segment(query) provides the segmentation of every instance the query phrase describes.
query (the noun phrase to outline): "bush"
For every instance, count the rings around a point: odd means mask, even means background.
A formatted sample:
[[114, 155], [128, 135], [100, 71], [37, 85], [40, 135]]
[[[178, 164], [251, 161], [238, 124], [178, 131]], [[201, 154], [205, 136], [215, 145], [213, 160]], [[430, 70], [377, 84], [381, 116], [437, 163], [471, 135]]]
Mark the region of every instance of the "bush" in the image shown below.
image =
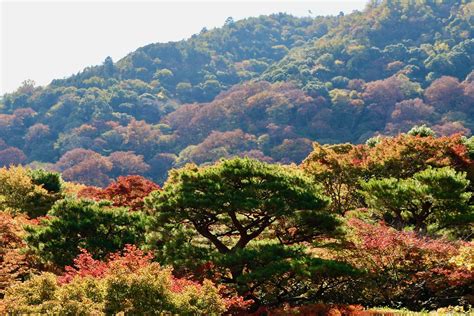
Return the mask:
[[190, 281], [173, 277], [170, 269], [161, 267], [159, 264], [150, 262], [151, 257], [132, 246], [127, 246], [123, 254], [115, 254], [106, 262], [95, 261], [89, 253], [85, 251], [75, 260], [76, 268], [70, 268], [65, 278], [60, 278], [50, 273], [44, 273], [25, 282], [14, 285], [8, 289], [3, 303], [8, 313], [50, 313], [64, 315], [115, 314], [120, 313], [144, 315], [170, 313], [182, 315], [218, 315], [224, 313], [227, 307], [227, 301], [219, 293], [219, 289], [207, 280], [200, 284]]
[[[33, 259], [21, 252], [25, 245], [23, 238], [25, 233], [22, 226], [29, 222], [25, 217], [20, 215], [15, 217], [10, 214], [4, 212], [0, 212], [0, 299], [3, 297], [4, 291], [7, 287], [16, 281], [24, 280], [31, 274], [35, 272]], [[1, 307], [0, 309], [0, 314], [2, 314]]]
[[472, 303], [472, 288], [474, 284], [474, 271], [468, 267], [467, 249], [472, 249], [472, 243], [454, 242], [418, 237], [415, 233], [398, 231], [383, 224], [377, 225], [372, 225], [356, 219], [352, 219], [348, 222], [352, 230], [351, 235], [352, 246], [348, 247], [343, 251], [337, 253], [337, 257], [365, 271], [356, 282], [352, 282], [358, 297], [351, 297], [352, 300], [358, 300], [365, 305], [374, 306], [387, 306], [395, 308], [405, 307], [413, 310], [428, 309]]

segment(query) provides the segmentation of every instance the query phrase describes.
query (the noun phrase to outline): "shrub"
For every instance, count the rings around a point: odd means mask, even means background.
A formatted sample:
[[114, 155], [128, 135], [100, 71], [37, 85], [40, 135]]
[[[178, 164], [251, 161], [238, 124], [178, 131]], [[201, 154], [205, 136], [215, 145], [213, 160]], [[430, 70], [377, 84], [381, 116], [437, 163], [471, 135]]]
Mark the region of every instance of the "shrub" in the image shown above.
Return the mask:
[[217, 287], [207, 280], [200, 284], [187, 280], [173, 277], [171, 269], [161, 267], [159, 264], [150, 262], [151, 257], [132, 246], [127, 246], [123, 254], [117, 253], [111, 256], [107, 262], [96, 262], [86, 250], [75, 261], [76, 267], [69, 270], [65, 276], [58, 278], [50, 273], [44, 273], [25, 282], [16, 284], [8, 289], [3, 303], [8, 313], [46, 313], [75, 315], [104, 314], [115, 314], [119, 313], [144, 315], [170, 313], [182, 315], [219, 315], [226, 311], [227, 300], [222, 297]]
[[22, 253], [22, 248], [26, 246], [22, 238], [23, 238], [25, 233], [23, 229], [23, 225], [27, 224], [28, 220], [23, 216], [18, 216], [14, 217], [10, 214], [4, 212], [0, 212], [0, 298], [3, 298], [4, 291], [7, 287], [16, 281], [24, 280], [31, 274], [35, 272], [32, 258]]
[[354, 282], [360, 301], [367, 305], [378, 306], [388, 306], [398, 308], [402, 306], [415, 310], [460, 305], [468, 303], [474, 283], [474, 271], [464, 264], [464, 253], [467, 246], [471, 250], [473, 244], [418, 237], [415, 233], [398, 231], [383, 224], [377, 225], [369, 224], [357, 219], [350, 219], [349, 224], [352, 229], [352, 246], [336, 255], [366, 272], [358, 282]]

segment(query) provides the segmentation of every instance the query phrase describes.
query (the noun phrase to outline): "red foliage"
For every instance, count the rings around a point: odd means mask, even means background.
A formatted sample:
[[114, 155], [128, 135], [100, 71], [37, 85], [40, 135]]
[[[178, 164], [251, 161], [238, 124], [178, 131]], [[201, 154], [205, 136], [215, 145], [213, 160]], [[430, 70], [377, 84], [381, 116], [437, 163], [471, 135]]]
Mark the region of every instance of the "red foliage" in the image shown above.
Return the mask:
[[[66, 266], [64, 274], [57, 279], [60, 284], [66, 284], [71, 282], [74, 278], [78, 277], [82, 278], [84, 277], [103, 278], [111, 271], [118, 268], [133, 273], [151, 264], [153, 256], [150, 252], [145, 252], [132, 245], [126, 245], [123, 251], [111, 254], [106, 261], [95, 260], [87, 250], [81, 248], [81, 253], [74, 261], [74, 267]], [[240, 296], [232, 295], [233, 293], [228, 291], [228, 288], [219, 285], [219, 290], [222, 296], [225, 297], [225, 304], [229, 311], [244, 311], [254, 302], [250, 300], [245, 300]], [[199, 282], [183, 278], [179, 278], [172, 276], [171, 281], [171, 290], [176, 293], [180, 293], [189, 287], [193, 287], [199, 290], [203, 287]]]
[[22, 280], [31, 273], [35, 271], [33, 259], [22, 253], [22, 249], [26, 246], [23, 240], [24, 231], [23, 230], [23, 225], [29, 224], [33, 224], [33, 222], [24, 217], [20, 216], [14, 217], [6, 212], [0, 212], [0, 298], [3, 293], [4, 289], [17, 280]]
[[363, 98], [370, 110], [374, 111], [382, 117], [386, 118], [385, 117], [392, 113], [394, 107], [396, 103], [402, 101], [404, 97], [404, 94], [402, 89], [403, 81], [395, 76], [393, 76], [386, 79], [374, 81], [367, 83], [365, 89], [363, 93]]
[[112, 172], [114, 176], [134, 174], [143, 174], [149, 170], [150, 166], [144, 162], [144, 157], [141, 155], [137, 155], [130, 151], [127, 152], [117, 151], [110, 154], [108, 158], [113, 165]]
[[59, 283], [67, 283], [71, 282], [73, 278], [90, 276], [96, 278], [100, 278], [106, 275], [112, 268], [117, 267], [126, 268], [128, 271], [133, 272], [149, 264], [154, 256], [150, 253], [146, 253], [133, 245], [126, 245], [123, 251], [111, 254], [110, 255], [107, 261], [104, 262], [99, 260], [95, 260], [87, 250], [81, 248], [81, 253], [74, 261], [74, 267], [68, 266], [65, 267], [65, 274], [58, 278]]
[[22, 150], [19, 149], [15, 147], [8, 147], [8, 148], [1, 150], [0, 151], [0, 166], [19, 165], [25, 162], [27, 158], [26, 157]]
[[436, 109], [436, 110], [440, 112], [456, 110], [460, 105], [463, 100], [463, 96], [464, 92], [463, 88], [457, 78], [447, 76], [443, 76], [435, 81], [425, 90], [425, 97], [429, 104], [433, 105]]
[[111, 181], [106, 174], [112, 170], [112, 163], [105, 157], [91, 150], [87, 150], [82, 148], [77, 148], [65, 153], [56, 164], [56, 168], [61, 171], [64, 179], [70, 181], [74, 181], [90, 185], [105, 186]]
[[28, 128], [28, 130], [25, 136], [25, 141], [29, 144], [27, 145], [31, 145], [31, 143], [40, 142], [51, 135], [49, 126], [44, 124], [38, 123]]
[[394, 110], [391, 115], [391, 119], [389, 123], [387, 123], [385, 130], [388, 133], [392, 134], [396, 134], [400, 132], [400, 131], [405, 132], [409, 130], [416, 125], [420, 125], [428, 123], [431, 121], [434, 110], [432, 106], [426, 104], [419, 98], [404, 100], [396, 104]]
[[144, 178], [145, 177], [134, 175], [136, 176], [129, 176], [119, 177], [116, 182], [114, 182], [104, 189], [93, 187], [87, 187], [78, 192], [78, 197], [88, 198], [96, 200], [108, 200], [112, 201], [114, 206], [123, 206], [128, 207], [132, 210], [137, 210], [143, 207], [143, 199], [153, 191], [161, 189], [159, 185], [151, 181]]
[[446, 121], [439, 124], [433, 126], [433, 129], [437, 134], [449, 136], [455, 134], [469, 135], [471, 134], [471, 130], [470, 129], [465, 127], [462, 122], [458, 121], [453, 122], [451, 121]]
[[356, 219], [351, 219], [348, 224], [354, 229], [356, 237], [349, 256], [344, 259], [357, 267], [367, 270], [369, 274], [368, 278], [375, 284], [377, 290], [387, 301], [398, 300], [407, 302], [419, 298], [420, 293], [429, 293], [434, 301], [437, 294], [442, 295], [449, 292], [452, 297], [456, 295], [462, 296], [474, 283], [474, 272], [467, 267], [453, 263], [451, 259], [459, 255], [461, 246], [471, 246], [470, 244], [459, 242], [452, 242], [417, 236], [414, 232], [398, 231], [383, 224], [377, 225], [372, 225]]
[[191, 286], [199, 288], [201, 287], [201, 284], [198, 283], [194, 281], [182, 278], [178, 278], [174, 277], [172, 279], [172, 283], [171, 290], [176, 293], [181, 293], [186, 287]]
[[470, 179], [474, 174], [470, 174], [474, 163], [469, 159], [467, 149], [460, 134], [440, 137], [421, 137], [402, 134], [395, 137], [382, 138], [380, 142], [374, 147], [368, 149], [365, 163], [371, 173], [380, 176], [393, 176], [403, 178], [411, 176], [415, 173], [424, 169], [428, 166], [437, 167], [451, 166], [459, 171], [466, 171]]
[[[376, 251], [381, 254], [391, 256], [399, 256], [401, 253], [393, 253], [393, 250], [401, 247], [413, 252], [429, 252], [435, 255], [450, 257], [452, 257], [457, 254], [458, 247], [454, 244], [447, 241], [419, 237], [413, 232], [398, 231], [387, 226], [383, 223], [377, 226], [372, 225], [356, 219], [351, 219], [349, 223], [354, 228], [355, 228], [360, 239], [362, 247], [369, 252]], [[376, 263], [382, 263], [382, 259], [376, 259]], [[415, 255], [408, 255], [413, 259]]]
[[255, 302], [252, 300], [245, 300], [242, 296], [238, 296], [234, 295], [227, 298], [225, 298], [225, 302], [227, 309], [228, 314], [231, 315], [248, 315], [248, 308], [252, 306]]

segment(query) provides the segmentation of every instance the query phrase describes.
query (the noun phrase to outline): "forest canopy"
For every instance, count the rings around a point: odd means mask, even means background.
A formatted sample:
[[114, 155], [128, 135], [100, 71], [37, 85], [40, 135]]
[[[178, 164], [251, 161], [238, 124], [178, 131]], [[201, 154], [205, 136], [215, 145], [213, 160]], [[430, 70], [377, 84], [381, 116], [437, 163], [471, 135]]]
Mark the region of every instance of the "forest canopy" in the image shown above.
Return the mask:
[[281, 13], [235, 21], [229, 17], [222, 27], [203, 31], [179, 42], [149, 44], [114, 62], [109, 56], [102, 63], [40, 88], [27, 79], [16, 91], [0, 97], [0, 314], [121, 315], [163, 314], [192, 315], [392, 315], [399, 312], [470, 313], [474, 304], [474, 141], [473, 2], [461, 0], [433, 1], [373, 0], [362, 10], [336, 16], [296, 17]]
[[364, 11], [337, 16], [295, 17], [283, 13], [234, 21], [230, 17], [222, 27], [203, 31], [183, 41], [151, 44], [140, 48], [115, 62], [108, 56], [101, 65], [89, 67], [71, 77], [55, 80], [45, 87], [36, 87], [32, 81], [27, 81], [14, 92], [4, 95], [0, 102], [0, 165], [25, 164], [62, 172], [65, 179], [104, 187], [119, 176], [133, 174], [146, 176], [160, 183], [165, 180], [168, 170], [192, 162], [199, 164], [212, 163], [222, 157], [249, 156], [268, 162], [299, 163], [312, 151], [311, 143], [362, 143], [376, 135], [395, 135], [417, 125], [428, 124], [439, 136], [459, 133], [469, 137], [473, 126], [474, 85], [472, 71], [474, 48], [472, 19], [473, 5], [470, 1], [370, 1]]

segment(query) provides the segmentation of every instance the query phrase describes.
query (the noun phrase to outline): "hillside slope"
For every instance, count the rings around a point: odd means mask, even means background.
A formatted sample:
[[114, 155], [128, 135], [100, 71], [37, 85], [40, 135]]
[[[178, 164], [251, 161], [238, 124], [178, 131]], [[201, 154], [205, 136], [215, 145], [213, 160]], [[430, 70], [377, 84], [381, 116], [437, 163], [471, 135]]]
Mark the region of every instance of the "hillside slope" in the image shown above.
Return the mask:
[[453, 1], [433, 2], [401, 1], [370, 1], [365, 11], [334, 17], [298, 18], [283, 14], [234, 21], [229, 18], [222, 28], [202, 31], [185, 41], [151, 44], [138, 49], [115, 63], [108, 57], [101, 66], [89, 67], [70, 78], [55, 80], [48, 86], [38, 88], [28, 81], [15, 92], [4, 96], [0, 104], [0, 166], [14, 163], [31, 164], [61, 171], [66, 179], [102, 186], [121, 174], [141, 174], [162, 182], [168, 169], [190, 162], [207, 163], [223, 157], [243, 155], [276, 162], [300, 162], [311, 150], [313, 140], [325, 143], [362, 142], [377, 134], [394, 134], [407, 131], [414, 125], [428, 124], [439, 134], [463, 133], [469, 136], [474, 127], [474, 77], [472, 73], [474, 57], [473, 22], [474, 4], [467, 1]]

